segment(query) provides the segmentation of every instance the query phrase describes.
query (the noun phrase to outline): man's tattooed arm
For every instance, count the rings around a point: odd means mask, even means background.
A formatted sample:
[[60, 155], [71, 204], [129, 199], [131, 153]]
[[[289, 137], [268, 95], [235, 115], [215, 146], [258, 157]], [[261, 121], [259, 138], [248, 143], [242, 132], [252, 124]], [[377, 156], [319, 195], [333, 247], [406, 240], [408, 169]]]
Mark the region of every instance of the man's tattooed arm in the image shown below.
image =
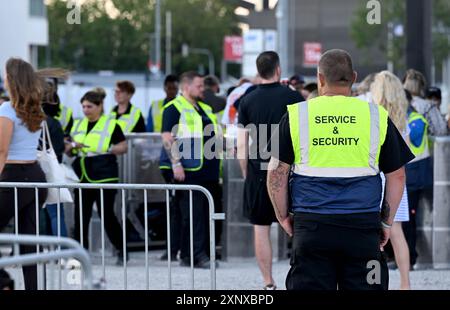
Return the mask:
[[170, 132], [165, 132], [163, 133], [162, 134], [162, 138], [163, 146], [172, 164], [176, 164], [180, 162], [181, 156], [179, 152], [178, 142], [174, 138]]
[[281, 222], [288, 217], [288, 182], [290, 167], [291, 166], [272, 157], [269, 163], [269, 166], [267, 178], [267, 185], [268, 193], [272, 203], [277, 219]]
[[387, 200], [385, 199], [384, 199], [381, 210], [381, 221], [388, 223], [390, 217], [391, 209], [391, 208]]

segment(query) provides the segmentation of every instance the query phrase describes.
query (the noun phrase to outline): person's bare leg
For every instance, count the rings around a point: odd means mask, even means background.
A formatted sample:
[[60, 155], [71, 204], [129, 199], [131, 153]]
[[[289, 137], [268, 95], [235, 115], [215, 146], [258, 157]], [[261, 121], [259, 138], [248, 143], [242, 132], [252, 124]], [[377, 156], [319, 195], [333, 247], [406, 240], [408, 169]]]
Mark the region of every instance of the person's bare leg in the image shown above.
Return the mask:
[[400, 274], [400, 290], [410, 290], [410, 280], [409, 276], [410, 268], [410, 262], [409, 251], [408, 247], [403, 231], [401, 222], [394, 222], [391, 229], [391, 234], [390, 238], [392, 246], [394, 251], [396, 263], [398, 267]]
[[255, 250], [256, 258], [264, 280], [265, 285], [271, 284], [275, 285], [274, 281], [272, 277], [272, 250], [270, 236], [270, 226], [254, 225]]

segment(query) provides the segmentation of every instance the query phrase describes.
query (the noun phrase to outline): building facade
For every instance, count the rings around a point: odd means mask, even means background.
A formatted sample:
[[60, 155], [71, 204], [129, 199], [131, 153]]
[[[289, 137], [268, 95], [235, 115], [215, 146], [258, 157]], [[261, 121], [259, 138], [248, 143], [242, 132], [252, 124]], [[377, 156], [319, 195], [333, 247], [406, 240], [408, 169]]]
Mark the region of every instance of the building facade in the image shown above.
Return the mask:
[[289, 12], [289, 21], [288, 42], [290, 42], [288, 51], [289, 59], [289, 69], [294, 72], [312, 76], [316, 74], [316, 66], [305, 64], [304, 43], [320, 43], [322, 52], [335, 48], [346, 49], [352, 56], [355, 70], [359, 73], [358, 81], [368, 74], [386, 69], [387, 63], [386, 55], [375, 48], [370, 49], [363, 51], [357, 48], [353, 40], [350, 35], [351, 23], [354, 17], [355, 11], [361, 8], [367, 2], [359, 0], [317, 0], [313, 1], [303, 0], [281, 0], [288, 2]]
[[48, 46], [48, 24], [44, 0], [16, 0], [12, 1], [0, 1], [0, 40], [2, 47], [0, 50], [0, 64], [3, 76], [3, 69], [8, 58], [13, 57], [19, 57], [31, 63], [35, 67], [37, 67], [38, 59], [38, 46]]

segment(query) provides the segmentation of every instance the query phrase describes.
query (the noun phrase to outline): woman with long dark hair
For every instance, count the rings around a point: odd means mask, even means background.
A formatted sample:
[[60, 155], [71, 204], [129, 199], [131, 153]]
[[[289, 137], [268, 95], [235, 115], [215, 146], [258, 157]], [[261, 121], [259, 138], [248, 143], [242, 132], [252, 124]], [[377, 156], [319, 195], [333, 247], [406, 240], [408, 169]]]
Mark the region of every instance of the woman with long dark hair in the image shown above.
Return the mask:
[[[30, 64], [20, 59], [10, 58], [6, 64], [5, 87], [9, 94], [11, 100], [2, 104], [0, 108], [0, 182], [46, 182], [45, 176], [37, 161], [37, 150], [43, 122], [47, 118], [41, 107], [45, 78], [49, 76], [64, 76], [65, 71], [57, 69], [47, 69], [36, 72]], [[38, 202], [35, 201], [35, 189], [22, 189], [18, 188], [18, 230], [20, 234], [36, 234], [36, 203], [40, 208], [44, 203], [48, 192], [44, 189], [38, 191]], [[0, 230], [2, 230], [15, 215], [15, 200], [14, 189], [0, 188]], [[34, 265], [23, 267], [25, 289], [30, 290], [37, 289], [37, 269]], [[21, 246], [20, 250], [22, 254], [36, 252], [36, 246]]]

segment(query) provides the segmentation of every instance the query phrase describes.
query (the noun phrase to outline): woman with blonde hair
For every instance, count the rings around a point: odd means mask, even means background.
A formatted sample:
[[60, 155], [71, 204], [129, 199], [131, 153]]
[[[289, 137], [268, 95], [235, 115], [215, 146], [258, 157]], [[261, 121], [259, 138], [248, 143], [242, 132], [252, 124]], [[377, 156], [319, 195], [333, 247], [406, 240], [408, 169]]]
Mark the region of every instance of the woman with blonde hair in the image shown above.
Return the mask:
[[[47, 118], [42, 108], [41, 104], [43, 97], [46, 77], [59, 77], [65, 75], [66, 71], [57, 69], [50, 69], [35, 71], [30, 64], [20, 59], [10, 58], [6, 64], [6, 71], [5, 86], [10, 96], [10, 101], [3, 103], [0, 107], [0, 182], [46, 182], [45, 176], [37, 161], [37, 151], [43, 123]], [[36, 205], [43, 206], [47, 195], [46, 189], [38, 190], [37, 201], [34, 189], [22, 189], [17, 190], [18, 222], [18, 230], [20, 234], [36, 234]], [[0, 192], [0, 230], [2, 230], [15, 215], [15, 192], [13, 188], [9, 189], [3, 188]], [[37, 289], [37, 269], [35, 265], [23, 267], [24, 280], [26, 290], [32, 290]], [[21, 246], [20, 251], [24, 254], [36, 252], [36, 246]]]
[[[388, 71], [382, 71], [376, 75], [373, 83], [370, 89], [373, 102], [382, 106], [387, 110], [390, 118], [404, 138], [408, 143], [408, 138], [407, 113], [408, 103], [401, 81], [395, 75]], [[409, 249], [402, 228], [402, 222], [409, 221], [409, 214], [406, 186], [401, 201], [393, 222], [390, 238], [393, 249], [394, 249], [395, 259], [400, 272], [400, 289], [410, 289], [410, 283], [409, 276], [410, 264]]]

